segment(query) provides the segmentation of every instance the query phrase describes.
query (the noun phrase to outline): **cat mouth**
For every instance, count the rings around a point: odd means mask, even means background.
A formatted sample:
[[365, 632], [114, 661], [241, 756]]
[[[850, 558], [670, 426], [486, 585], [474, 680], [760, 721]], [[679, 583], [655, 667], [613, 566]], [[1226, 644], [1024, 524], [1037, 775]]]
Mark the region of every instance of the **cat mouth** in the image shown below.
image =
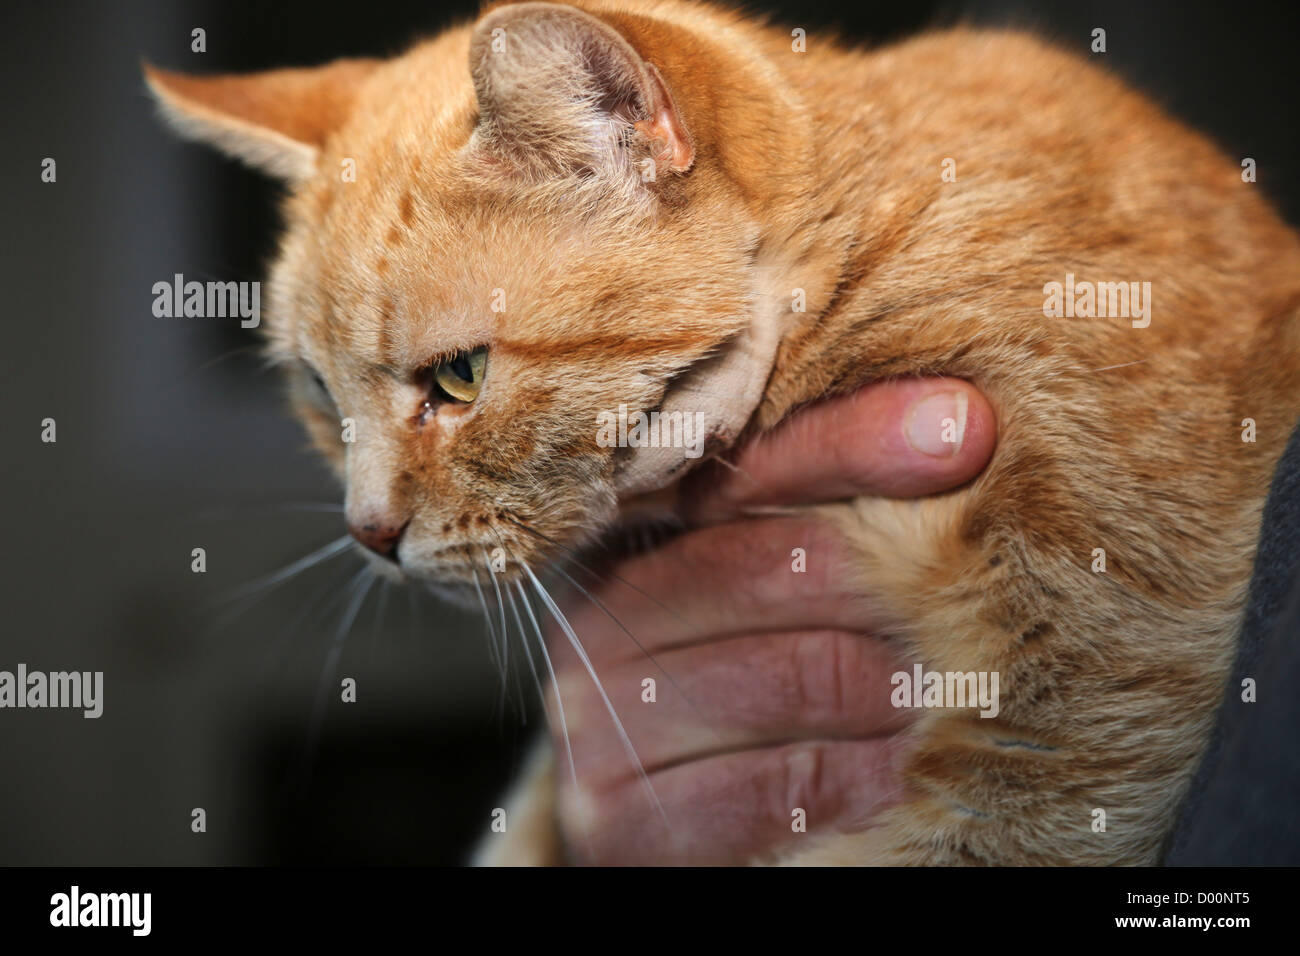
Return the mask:
[[484, 603], [495, 608], [498, 592], [508, 601], [508, 592], [532, 592], [545, 580], [566, 588], [578, 580], [588, 583], [612, 573], [615, 566], [628, 558], [651, 551], [684, 529], [675, 512], [676, 484], [622, 502], [614, 519], [605, 529], [588, 534], [584, 540], [569, 541], [549, 536], [516, 519], [510, 527], [493, 528], [493, 533], [484, 539], [444, 543], [403, 556], [400, 562], [367, 554], [376, 573], [386, 580], [423, 589], [461, 608], [480, 612]]
[[483, 527], [484, 535], [453, 541], [436, 539], [402, 543], [396, 561], [373, 557], [380, 573], [391, 580], [411, 583], [434, 589], [462, 604], [476, 601], [475, 590], [491, 593], [494, 587], [511, 586], [518, 582], [529, 583], [531, 575], [540, 575], [576, 553], [577, 546], [542, 533], [521, 520], [500, 512], [496, 519], [472, 522]]

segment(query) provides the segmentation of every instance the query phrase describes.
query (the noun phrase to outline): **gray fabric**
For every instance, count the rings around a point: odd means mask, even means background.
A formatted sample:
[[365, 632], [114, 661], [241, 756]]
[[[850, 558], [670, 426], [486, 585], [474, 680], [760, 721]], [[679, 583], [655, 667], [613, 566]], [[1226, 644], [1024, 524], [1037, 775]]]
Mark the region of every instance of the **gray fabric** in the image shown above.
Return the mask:
[[[1277, 469], [1263, 519], [1260, 543], [1236, 662], [1221, 705], [1216, 730], [1181, 811], [1165, 860], [1167, 865], [1300, 865], [1300, 431], [1297, 427]], [[1256, 681], [1257, 702], [1242, 702], [1242, 680], [1249, 676]]]

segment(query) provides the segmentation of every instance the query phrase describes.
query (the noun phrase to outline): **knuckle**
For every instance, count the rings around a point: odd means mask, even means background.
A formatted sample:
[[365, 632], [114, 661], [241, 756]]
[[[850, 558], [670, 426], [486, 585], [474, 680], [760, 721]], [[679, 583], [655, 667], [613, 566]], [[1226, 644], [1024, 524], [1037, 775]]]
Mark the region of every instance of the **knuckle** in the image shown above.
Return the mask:
[[811, 826], [815, 818], [815, 811], [820, 810], [823, 802], [823, 788], [825, 749], [821, 743], [804, 743], [785, 748], [781, 755], [781, 772], [775, 775], [777, 785], [773, 791], [773, 805], [771, 809], [773, 819], [788, 827], [794, 811], [799, 808], [806, 812]]
[[837, 727], [845, 724], [853, 711], [855, 702], [849, 700], [846, 691], [846, 678], [850, 680], [859, 673], [858, 646], [860, 635], [842, 631], [819, 631], [799, 635], [793, 643], [791, 656], [792, 696], [799, 717], [810, 727]]

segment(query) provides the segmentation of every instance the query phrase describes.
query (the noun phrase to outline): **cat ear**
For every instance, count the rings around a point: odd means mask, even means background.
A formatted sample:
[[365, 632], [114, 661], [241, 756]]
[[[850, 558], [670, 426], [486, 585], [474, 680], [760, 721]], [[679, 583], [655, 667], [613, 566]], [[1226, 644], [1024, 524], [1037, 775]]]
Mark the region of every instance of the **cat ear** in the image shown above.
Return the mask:
[[340, 60], [320, 67], [283, 69], [243, 75], [194, 76], [164, 71], [143, 63], [145, 79], [166, 118], [181, 135], [210, 144], [256, 168], [295, 183], [313, 175], [319, 152], [327, 136], [344, 122], [351, 109], [357, 89], [380, 60]]
[[498, 8], [477, 22], [470, 45], [470, 66], [480, 111], [478, 138], [487, 146], [557, 170], [623, 168], [651, 159], [656, 169], [685, 173], [693, 163], [696, 148], [659, 70], [644, 60], [618, 30], [589, 13], [557, 4], [528, 2]]

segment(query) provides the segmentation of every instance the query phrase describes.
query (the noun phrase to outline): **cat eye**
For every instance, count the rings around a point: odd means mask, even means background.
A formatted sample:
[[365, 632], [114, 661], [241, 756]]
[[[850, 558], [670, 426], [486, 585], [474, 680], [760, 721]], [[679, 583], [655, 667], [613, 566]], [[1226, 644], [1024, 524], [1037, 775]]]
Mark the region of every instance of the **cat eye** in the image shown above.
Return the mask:
[[438, 365], [434, 374], [434, 380], [438, 388], [448, 400], [469, 404], [478, 397], [485, 375], [487, 348], [484, 346], [458, 355], [453, 358]]

